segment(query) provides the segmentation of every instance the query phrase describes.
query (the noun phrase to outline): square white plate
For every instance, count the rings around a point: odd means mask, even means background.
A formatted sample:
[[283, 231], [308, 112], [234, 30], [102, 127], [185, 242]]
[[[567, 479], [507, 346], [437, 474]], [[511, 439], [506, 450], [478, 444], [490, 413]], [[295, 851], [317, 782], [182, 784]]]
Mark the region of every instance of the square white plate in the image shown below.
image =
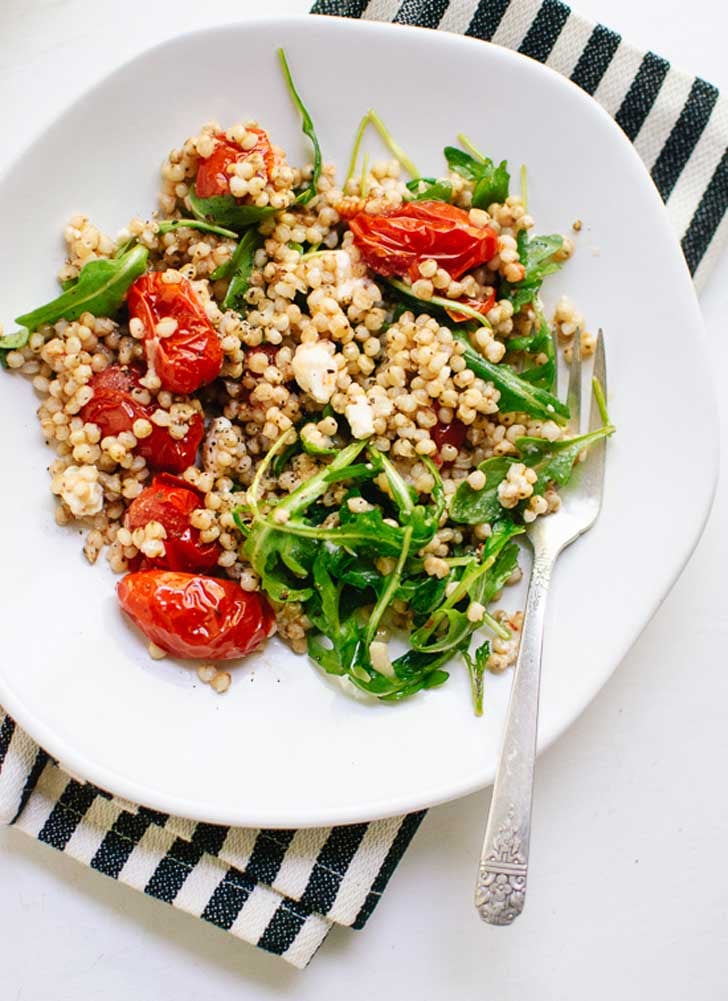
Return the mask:
[[[54, 274], [62, 257], [61, 230], [70, 215], [81, 210], [113, 234], [134, 215], [148, 216], [155, 206], [158, 167], [166, 152], [213, 117], [225, 124], [255, 116], [296, 163], [311, 155], [281, 79], [274, 49], [285, 47], [300, 92], [311, 110], [326, 158], [345, 169], [356, 124], [368, 107], [375, 107], [425, 175], [443, 171], [442, 149], [462, 130], [493, 157], [528, 166], [530, 207], [539, 232], [568, 231], [576, 217], [584, 221], [575, 258], [547, 287], [549, 306], [562, 291], [572, 295], [592, 328], [606, 329], [611, 415], [619, 430], [609, 445], [604, 510], [595, 528], [563, 555], [557, 568], [547, 629], [539, 745], [552, 741], [594, 697], [662, 600], [699, 537], [713, 495], [718, 438], [701, 320], [691, 281], [658, 195], [630, 143], [596, 103], [563, 78], [523, 56], [461, 36], [364, 22], [309, 17], [233, 26], [184, 36], [141, 55], [88, 92], [24, 153], [0, 184], [5, 248], [0, 297], [4, 322], [55, 295]], [[2, 593], [4, 645], [0, 671], [0, 703], [52, 754], [75, 773], [133, 801], [195, 819], [253, 826], [295, 826], [354, 822], [422, 807], [475, 790], [492, 780], [512, 674], [487, 678], [485, 717], [472, 716], [465, 670], [456, 662], [449, 683], [400, 705], [374, 705], [346, 697], [310, 663], [275, 640], [235, 670], [232, 688], [223, 698], [198, 683], [193, 666], [149, 660], [145, 645], [118, 612], [110, 571], [85, 565], [78, 533], [56, 527], [46, 468], [52, 455], [42, 442], [31, 388], [23, 379], [1, 376], [0, 441], [4, 465], [0, 520], [4, 527]], [[508, 589], [502, 604], [518, 608], [519, 596]]]

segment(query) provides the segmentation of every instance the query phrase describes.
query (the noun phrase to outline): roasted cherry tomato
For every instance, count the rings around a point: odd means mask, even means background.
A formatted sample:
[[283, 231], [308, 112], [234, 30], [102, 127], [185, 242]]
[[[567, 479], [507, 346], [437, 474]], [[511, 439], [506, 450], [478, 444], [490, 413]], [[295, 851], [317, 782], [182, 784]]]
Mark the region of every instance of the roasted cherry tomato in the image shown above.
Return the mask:
[[[151, 272], [140, 277], [129, 287], [128, 304], [130, 317], [140, 319], [144, 327], [144, 339], [147, 358], [160, 380], [163, 388], [176, 393], [189, 394], [212, 381], [220, 374], [223, 358], [220, 340], [191, 284], [184, 278], [173, 285], [164, 281], [163, 272]], [[161, 337], [156, 328], [161, 321], [174, 321], [176, 325], [171, 334]]]
[[134, 421], [140, 418], [147, 418], [147, 408], [135, 400], [132, 391], [143, 389], [139, 381], [142, 373], [137, 369], [113, 365], [93, 375], [89, 383], [93, 391], [93, 397], [81, 410], [79, 416], [86, 422], [95, 424], [99, 427], [102, 437], [115, 436], [124, 431], [131, 431]]
[[204, 420], [201, 413], [196, 412], [191, 419], [187, 431], [182, 439], [174, 439], [167, 429], [153, 424], [152, 434], [147, 438], [139, 441], [136, 451], [145, 458], [152, 469], [174, 473], [181, 473], [194, 463], [205, 432]]
[[179, 571], [198, 572], [209, 572], [216, 567], [221, 548], [217, 542], [203, 543], [200, 539], [200, 532], [190, 524], [189, 517], [192, 511], [204, 506], [204, 500], [201, 492], [181, 478], [165, 473], [155, 475], [152, 481], [132, 502], [125, 513], [124, 522], [128, 529], [144, 528], [151, 520], [162, 524], [166, 531], [165, 546], [165, 556], [145, 560], [148, 567]]
[[455, 418], [450, 424], [444, 424], [439, 421], [430, 429], [430, 434], [437, 447], [438, 453], [440, 453], [444, 445], [452, 445], [460, 450], [466, 441], [467, 431], [467, 426]]
[[146, 570], [128, 574], [117, 584], [117, 595], [121, 606], [149, 640], [172, 655], [184, 658], [199, 658], [223, 660], [241, 657], [259, 647], [274, 630], [275, 620], [272, 610], [260, 593], [244, 591], [236, 581], [163, 570]]
[[159, 427], [151, 421], [155, 406], [142, 404], [135, 399], [134, 392], [143, 390], [141, 383], [142, 372], [136, 368], [117, 366], [110, 366], [101, 372], [94, 375], [89, 384], [95, 393], [92, 398], [81, 410], [79, 416], [85, 421], [99, 426], [102, 437], [116, 436], [123, 431], [132, 431], [135, 420], [142, 418], [150, 420], [153, 430], [151, 435], [138, 441], [135, 451], [146, 460], [151, 468], [172, 472], [181, 472], [193, 464], [204, 434], [204, 422], [201, 414], [195, 414], [183, 439], [174, 439], [166, 428]]
[[[492, 291], [486, 300], [478, 300], [470, 298], [466, 298], [454, 301], [453, 306], [457, 303], [460, 302], [485, 316], [492, 309], [495, 304], [495, 295]], [[458, 312], [455, 308], [451, 309], [447, 308], [446, 311], [449, 317], [455, 322], [464, 322], [472, 318], [466, 314]]]
[[223, 133], [215, 135], [216, 147], [210, 156], [200, 160], [195, 183], [195, 193], [201, 199], [230, 193], [228, 168], [232, 165], [247, 159], [254, 153], [262, 153], [266, 173], [260, 172], [260, 176], [268, 177], [275, 161], [275, 156], [266, 132], [260, 128], [247, 126], [245, 131], [258, 137], [255, 145], [249, 149], [244, 149], [237, 143], [227, 138]]
[[420, 277], [418, 265], [428, 259], [433, 259], [455, 279], [492, 258], [497, 253], [497, 235], [490, 226], [477, 227], [471, 224], [467, 211], [444, 202], [423, 200], [409, 202], [387, 214], [375, 215], [360, 211], [349, 223], [355, 242], [369, 268], [384, 276], [408, 275], [413, 282]]

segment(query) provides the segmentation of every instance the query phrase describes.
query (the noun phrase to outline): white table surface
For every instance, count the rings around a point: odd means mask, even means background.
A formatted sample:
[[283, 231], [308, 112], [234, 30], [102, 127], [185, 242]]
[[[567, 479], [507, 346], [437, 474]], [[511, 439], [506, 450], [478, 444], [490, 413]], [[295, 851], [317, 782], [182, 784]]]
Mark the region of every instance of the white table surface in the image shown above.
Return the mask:
[[[301, 973], [225, 934], [105, 878], [12, 830], [0, 830], [0, 1000], [5, 1001], [192, 1001], [198, 999], [349, 999], [544, 1001], [718, 1000], [728, 998], [728, 824], [727, 787], [728, 619], [724, 569], [728, 555], [722, 522], [728, 511], [728, 487], [724, 473], [706, 533], [673, 591], [607, 686], [567, 734], [539, 760], [528, 909], [511, 930], [483, 927], [471, 906], [473, 876], [489, 794], [483, 793], [431, 810], [364, 933], [335, 929], [307, 971]], [[215, 0], [146, 0], [0, 0], [0, 170], [64, 105], [117, 64], [178, 31], [259, 15], [306, 12], [308, 0]], [[578, 0], [576, 8], [728, 90], [725, 44], [728, 12], [712, 0]], [[728, 251], [701, 299], [721, 384], [728, 361]], [[631, 570], [639, 572], [639, 552]]]

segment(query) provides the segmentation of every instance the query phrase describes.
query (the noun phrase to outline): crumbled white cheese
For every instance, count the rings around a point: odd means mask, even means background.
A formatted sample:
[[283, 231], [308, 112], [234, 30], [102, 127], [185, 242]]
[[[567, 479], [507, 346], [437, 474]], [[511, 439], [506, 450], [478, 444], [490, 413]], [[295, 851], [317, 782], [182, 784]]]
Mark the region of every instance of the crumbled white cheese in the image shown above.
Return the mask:
[[[338, 249], [331, 252], [335, 262], [335, 271], [336, 285], [334, 295], [338, 303], [350, 302], [358, 288], [367, 292], [376, 291], [376, 287], [371, 279], [365, 276], [352, 276], [352, 262], [349, 254], [346, 250]], [[375, 298], [379, 298], [378, 293]]]
[[369, 647], [369, 653], [372, 666], [378, 673], [390, 678], [394, 678], [395, 674], [389, 654], [387, 643], [380, 641], [373, 641]]
[[336, 384], [337, 367], [333, 355], [335, 350], [333, 344], [319, 340], [311, 342], [300, 343], [297, 347], [292, 362], [294, 378], [300, 387], [307, 392], [319, 403], [328, 403], [335, 390]]
[[81, 466], [70, 465], [61, 476], [57, 491], [73, 515], [78, 518], [93, 516], [101, 511], [103, 506], [103, 490], [98, 480], [98, 469], [94, 466]]
[[358, 397], [352, 402], [346, 405], [345, 410], [345, 415], [351, 429], [353, 437], [357, 439], [363, 439], [369, 437], [374, 434], [373, 412], [370, 404], [364, 395]]

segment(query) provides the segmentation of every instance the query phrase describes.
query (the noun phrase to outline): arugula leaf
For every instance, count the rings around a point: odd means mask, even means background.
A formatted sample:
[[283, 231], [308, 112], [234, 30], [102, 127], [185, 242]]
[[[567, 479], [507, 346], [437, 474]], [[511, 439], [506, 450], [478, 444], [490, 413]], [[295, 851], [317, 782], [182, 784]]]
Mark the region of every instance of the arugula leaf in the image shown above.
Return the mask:
[[56, 323], [59, 319], [76, 320], [86, 311], [100, 317], [112, 316], [118, 311], [131, 283], [145, 272], [148, 258], [148, 249], [137, 245], [119, 258], [110, 260], [102, 259], [92, 260], [84, 265], [75, 284], [52, 301], [30, 312], [16, 318], [17, 323], [32, 332], [42, 325]]
[[476, 716], [482, 716], [483, 712], [484, 680], [484, 676], [487, 666], [487, 662], [490, 655], [490, 642], [486, 640], [477, 648], [472, 656], [465, 648], [461, 652], [468, 668], [470, 678], [473, 703]]
[[6, 359], [9, 352], [15, 350], [22, 349], [28, 342], [31, 332], [27, 329], [22, 329], [8, 334], [0, 338], [0, 364], [4, 368], [8, 367]]
[[452, 183], [446, 179], [438, 179], [427, 177], [420, 177], [409, 181], [406, 186], [413, 196], [413, 200], [434, 200], [448, 202], [452, 202]]
[[492, 203], [504, 203], [509, 193], [510, 177], [505, 160], [496, 166], [490, 158], [479, 159], [455, 147], [449, 146], [443, 151], [449, 168], [474, 183], [471, 207], [487, 209]]
[[524, 278], [517, 283], [502, 282], [501, 295], [510, 300], [515, 312], [534, 300], [547, 276], [561, 268], [564, 262], [554, 260], [553, 255], [563, 248], [563, 237], [557, 234], [528, 238], [526, 231], [522, 230], [518, 233], [517, 242], [520, 263], [526, 268]]
[[509, 469], [518, 460], [505, 456], [488, 458], [477, 467], [485, 474], [486, 480], [485, 486], [480, 490], [474, 490], [465, 479], [460, 482], [452, 498], [449, 513], [452, 521], [462, 524], [471, 524], [490, 523], [504, 516], [504, 511], [498, 498], [498, 486], [506, 477]]
[[518, 438], [515, 443], [524, 463], [537, 471], [538, 479], [535, 488], [536, 492], [542, 492], [551, 481], [560, 486], [565, 485], [569, 480], [580, 453], [594, 443], [613, 434], [616, 430], [613, 425], [609, 424], [601, 428], [577, 437], [550, 442], [544, 439], [525, 436]]
[[540, 364], [525, 369], [520, 372], [520, 377], [533, 384], [549, 391], [553, 391], [556, 375], [556, 355], [553, 338], [547, 322], [544, 316], [540, 314], [540, 322], [531, 335], [508, 339], [507, 345], [509, 352], [524, 352], [531, 355], [546, 355], [546, 360]]
[[408, 603], [412, 609], [416, 618], [426, 618], [443, 599], [448, 582], [447, 578], [427, 577], [423, 578], [422, 573], [401, 581], [394, 596]]
[[479, 579], [477, 587], [473, 591], [474, 599], [485, 605], [489, 604], [502, 589], [517, 567], [519, 550], [518, 546], [512, 542], [507, 542], [497, 554], [490, 572]]
[[567, 483], [580, 453], [597, 441], [614, 433], [615, 428], [610, 424], [582, 436], [551, 442], [546, 439], [524, 436], [517, 439], [515, 444], [520, 454], [518, 459], [511, 457], [492, 457], [481, 463], [477, 468], [486, 475], [486, 483], [482, 490], [476, 491], [464, 480], [460, 482], [451, 500], [450, 517], [453, 521], [463, 524], [474, 524], [493, 521], [513, 516], [502, 508], [498, 499], [498, 486], [505, 478], [511, 465], [519, 461], [536, 470], [538, 478], [534, 487], [534, 493], [542, 493], [552, 481], [561, 487]]
[[246, 307], [245, 294], [249, 287], [256, 252], [262, 244], [262, 236], [254, 229], [249, 229], [242, 237], [229, 261], [217, 268], [210, 276], [213, 281], [223, 278], [230, 278], [230, 283], [222, 303], [223, 309], [234, 309], [241, 313]]
[[[445, 683], [449, 674], [442, 668], [455, 652], [468, 647], [476, 625], [467, 618], [467, 607], [471, 601], [488, 602], [511, 573], [516, 560], [517, 546], [509, 541], [524, 529], [502, 518], [496, 520], [486, 543], [472, 556], [452, 559], [452, 570], [443, 580], [426, 575], [420, 550], [433, 538], [445, 508], [445, 491], [438, 470], [426, 457], [424, 461], [435, 480], [429, 503], [423, 503], [388, 456], [358, 441], [338, 451], [328, 463], [291, 494], [267, 509], [258, 495], [265, 473], [287, 445], [288, 436], [282, 435], [264, 459], [246, 495], [246, 503], [233, 513], [244, 537], [242, 551], [261, 578], [262, 589], [276, 602], [300, 601], [313, 627], [307, 638], [309, 656], [324, 672], [348, 679], [354, 686], [383, 701], [397, 701]], [[405, 602], [418, 625], [410, 638], [411, 649], [393, 661], [377, 646], [379, 626], [393, 602]], [[336, 513], [338, 524], [327, 518], [333, 512], [319, 502], [331, 482], [348, 481], [351, 485]], [[501, 637], [508, 638], [508, 630], [486, 613], [482, 622]], [[350, 509], [349, 499], [363, 495], [369, 503], [365, 510]], [[365, 447], [367, 462], [359, 461]]]
[[194, 190], [190, 190], [188, 197], [190, 207], [194, 215], [198, 220], [241, 233], [252, 225], [257, 224], [278, 211], [270, 205], [262, 206], [246, 204], [240, 204], [229, 194], [212, 196], [208, 198], [199, 198]]
[[465, 151], [453, 146], [446, 146], [443, 152], [449, 169], [463, 177], [467, 180], [476, 181], [480, 178], [483, 161], [475, 158]]
[[553, 420], [560, 424], [565, 424], [571, 416], [568, 407], [549, 391], [531, 383], [517, 374], [511, 367], [503, 363], [495, 364], [488, 361], [471, 346], [466, 331], [454, 330], [452, 334], [466, 346], [463, 357], [467, 365], [477, 376], [492, 383], [500, 393], [499, 408], [500, 412], [523, 412], [535, 417], [546, 420]]
[[507, 162], [503, 161], [496, 167], [491, 161], [487, 161], [490, 166], [489, 170], [475, 185], [472, 196], [471, 207], [485, 209], [494, 203], [502, 204], [508, 198], [510, 178], [507, 168]]
[[317, 193], [317, 188], [322, 166], [322, 156], [320, 147], [313, 122], [309, 113], [296, 90], [284, 51], [281, 47], [278, 53], [288, 91], [294, 103], [302, 117], [302, 131], [311, 141], [314, 152], [314, 162], [312, 176], [309, 186], [300, 193], [296, 200], [300, 204], [306, 205]]

